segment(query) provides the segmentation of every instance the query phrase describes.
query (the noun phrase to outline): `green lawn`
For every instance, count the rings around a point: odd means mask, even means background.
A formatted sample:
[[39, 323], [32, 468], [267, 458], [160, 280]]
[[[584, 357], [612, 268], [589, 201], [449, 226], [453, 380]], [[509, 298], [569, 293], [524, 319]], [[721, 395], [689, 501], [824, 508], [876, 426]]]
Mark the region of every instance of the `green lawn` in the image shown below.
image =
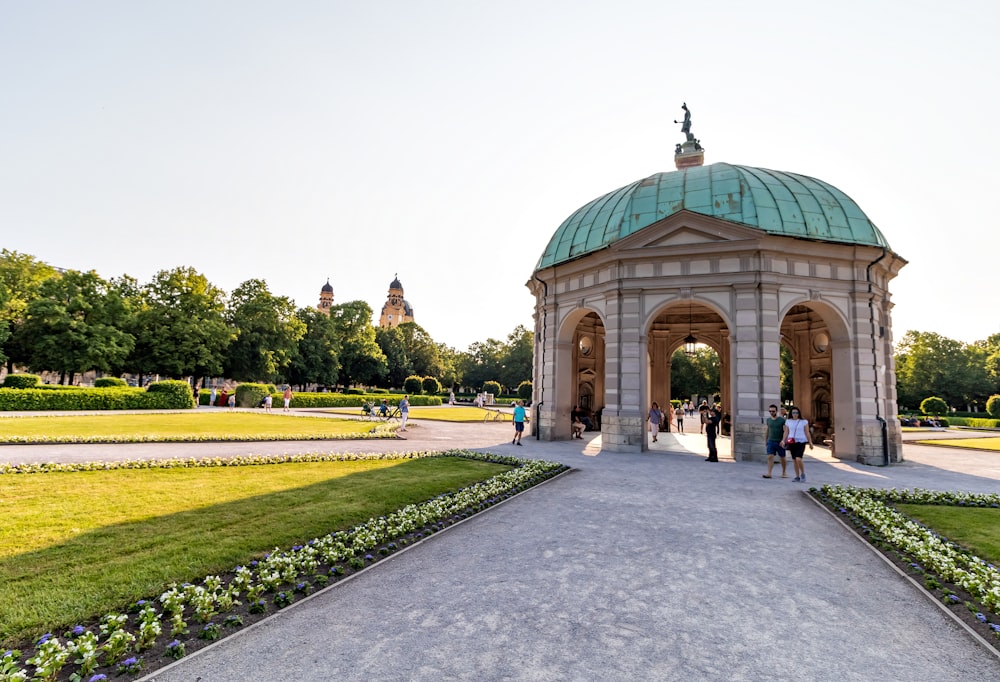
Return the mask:
[[254, 466], [97, 471], [0, 476], [0, 646], [11, 646], [47, 631], [56, 632], [99, 615], [122, 609], [139, 598], [158, 596], [170, 582], [194, 581], [211, 574], [227, 571], [276, 547], [286, 548], [492, 476], [510, 467], [454, 457], [441, 458], [283, 464]]
[[897, 504], [901, 512], [921, 522], [994, 565], [1000, 564], [1000, 509], [938, 505]]
[[[492, 416], [496, 414], [496, 409], [488, 410], [484, 408], [465, 406], [428, 406], [426, 407], [410, 407], [409, 414], [409, 419], [424, 419], [437, 421], [460, 422], [482, 422], [487, 415]], [[336, 408], [324, 411], [334, 414], [341, 414], [357, 416], [363, 416], [361, 408], [353, 407], [349, 408]], [[512, 420], [509, 410], [503, 415], [506, 420]]]
[[966, 448], [997, 451], [1000, 450], [1000, 437], [986, 437], [982, 438], [948, 439], [939, 439], [912, 441], [918, 444], [959, 448]]
[[22, 442], [26, 439], [40, 438], [48, 442], [78, 439], [94, 442], [101, 439], [118, 440], [133, 438], [137, 440], [272, 440], [306, 438], [341, 437], [368, 433], [374, 424], [350, 420], [342, 420], [326, 417], [312, 417], [290, 416], [279, 413], [193, 411], [189, 413], [112, 414], [25, 417], [0, 417], [0, 442]]

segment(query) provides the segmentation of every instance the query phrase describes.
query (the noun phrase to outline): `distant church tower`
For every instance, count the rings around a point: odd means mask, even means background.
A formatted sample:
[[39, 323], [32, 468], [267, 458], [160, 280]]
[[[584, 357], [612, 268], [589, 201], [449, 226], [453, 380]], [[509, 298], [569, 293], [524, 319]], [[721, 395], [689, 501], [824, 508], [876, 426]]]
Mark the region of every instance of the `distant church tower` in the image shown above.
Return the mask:
[[326, 284], [321, 289], [319, 302], [317, 308], [319, 311], [329, 315], [332, 304], [333, 304], [334, 294], [333, 288], [328, 279]]
[[403, 323], [414, 321], [413, 310], [409, 303], [404, 298], [403, 288], [397, 275], [390, 284], [387, 301], [383, 307], [379, 322], [379, 328], [391, 328]]

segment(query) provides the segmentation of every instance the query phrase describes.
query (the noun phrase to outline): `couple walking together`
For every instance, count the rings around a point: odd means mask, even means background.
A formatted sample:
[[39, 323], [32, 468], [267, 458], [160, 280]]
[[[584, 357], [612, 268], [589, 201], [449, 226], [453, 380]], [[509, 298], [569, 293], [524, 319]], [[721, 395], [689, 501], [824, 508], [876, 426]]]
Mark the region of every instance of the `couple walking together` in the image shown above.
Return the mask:
[[788, 417], [778, 415], [778, 407], [772, 404], [768, 407], [769, 415], [766, 421], [767, 429], [767, 440], [766, 447], [768, 466], [763, 478], [771, 478], [776, 454], [781, 462], [782, 478], [787, 478], [786, 467], [786, 449], [791, 454], [795, 475], [794, 482], [806, 482], [803, 457], [806, 445], [813, 449], [808, 420], [802, 419], [800, 409], [794, 406], [790, 408]]

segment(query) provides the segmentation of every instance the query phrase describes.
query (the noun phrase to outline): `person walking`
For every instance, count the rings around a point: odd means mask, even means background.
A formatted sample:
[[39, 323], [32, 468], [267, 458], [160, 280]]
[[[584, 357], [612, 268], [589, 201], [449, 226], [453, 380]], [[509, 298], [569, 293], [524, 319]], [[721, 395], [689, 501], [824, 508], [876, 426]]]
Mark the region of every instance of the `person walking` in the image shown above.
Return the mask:
[[767, 472], [762, 478], [771, 478], [776, 455], [780, 459], [782, 473], [781, 478], [787, 478], [787, 471], [786, 452], [782, 444], [784, 436], [785, 416], [778, 416], [778, 407], [773, 404], [768, 407], [769, 415], [766, 420], [767, 430], [766, 443], [767, 465]]
[[652, 442], [657, 442], [657, 437], [663, 418], [663, 414], [659, 407], [657, 402], [653, 401], [647, 418], [649, 423], [649, 428], [652, 435]]
[[286, 412], [290, 411], [290, 402], [293, 396], [290, 384], [286, 384], [285, 388], [283, 392], [283, 411]]
[[210, 393], [210, 397], [209, 406], [216, 407], [217, 392], [216, 387], [212, 386]]
[[264, 401], [264, 405], [265, 413], [272, 413], [273, 397], [269, 392], [265, 397]]
[[229, 411], [234, 411], [236, 406], [236, 396], [234, 391], [233, 393], [229, 395], [227, 399], [228, 403], [228, 407]]
[[806, 443], [812, 451], [813, 445], [808, 421], [802, 417], [799, 408], [792, 406], [789, 411], [789, 416], [785, 422], [782, 441], [781, 445], [790, 452], [795, 473], [794, 482], [806, 482], [806, 475], [804, 469], [804, 454]]
[[523, 435], [526, 413], [522, 400], [517, 400], [513, 413], [513, 420], [515, 432], [512, 443], [521, 446], [521, 439]]
[[195, 407], [200, 407], [200, 389], [196, 384], [193, 388], [193, 395]]
[[677, 433], [683, 433], [684, 429], [684, 423], [685, 411], [683, 403], [675, 411], [676, 420], [677, 424]]
[[665, 405], [664, 414], [664, 430], [669, 433], [670, 432], [672, 423], [674, 419], [674, 409], [672, 404], [669, 400]]
[[721, 418], [721, 411], [717, 407], [705, 412], [705, 422], [704, 426], [707, 440], [708, 452], [709, 456], [705, 461], [714, 462], [719, 462], [716, 441], [718, 428]]
[[409, 405], [408, 395], [404, 395], [399, 404], [400, 415], [401, 419], [401, 426], [400, 431], [406, 431], [406, 425], [408, 417]]

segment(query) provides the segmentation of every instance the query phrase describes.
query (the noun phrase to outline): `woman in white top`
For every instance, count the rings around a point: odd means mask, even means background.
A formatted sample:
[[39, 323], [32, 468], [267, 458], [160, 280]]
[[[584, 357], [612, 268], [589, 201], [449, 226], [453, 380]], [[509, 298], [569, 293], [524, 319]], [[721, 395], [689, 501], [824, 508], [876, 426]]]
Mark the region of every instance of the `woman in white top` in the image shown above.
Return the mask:
[[794, 406], [790, 408], [789, 415], [785, 422], [781, 446], [786, 448], [791, 455], [795, 473], [794, 482], [806, 482], [803, 457], [806, 444], [813, 450], [808, 420], [802, 419], [800, 409]]

